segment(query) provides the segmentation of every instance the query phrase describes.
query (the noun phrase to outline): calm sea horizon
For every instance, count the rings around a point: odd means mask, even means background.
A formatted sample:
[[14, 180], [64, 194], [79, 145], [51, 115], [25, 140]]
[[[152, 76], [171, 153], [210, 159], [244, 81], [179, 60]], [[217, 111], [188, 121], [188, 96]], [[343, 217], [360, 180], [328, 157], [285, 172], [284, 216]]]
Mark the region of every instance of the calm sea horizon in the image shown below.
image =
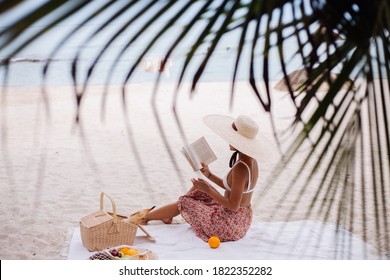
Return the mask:
[[[5, 68], [0, 66], [0, 84], [12, 86], [38, 86], [42, 84], [42, 74], [44, 66], [49, 59], [51, 63], [46, 80], [46, 85], [69, 85], [73, 84], [71, 72], [73, 59], [79, 54], [77, 84], [83, 84], [86, 72], [99, 52], [114, 33], [127, 22], [132, 13], [126, 13], [114, 21], [105, 29], [91, 40], [87, 40], [113, 12], [109, 9], [94, 20], [82, 26], [61, 48], [54, 56], [50, 56], [53, 49], [61, 42], [62, 38], [78, 25], [87, 14], [80, 13], [57, 25], [16, 55], [9, 56], [12, 51], [12, 45], [0, 50], [0, 60], [11, 59], [8, 71], [8, 79], [4, 80]], [[153, 14], [158, 11], [159, 6], [146, 12], [137, 23], [116, 38], [113, 43], [97, 64], [89, 83], [94, 84], [105, 84], [107, 80], [107, 74], [112, 70], [112, 77], [108, 84], [122, 84], [132, 65], [139, 55], [147, 46], [152, 36], [156, 35], [174, 13], [180, 8], [176, 7], [166, 13], [157, 24], [153, 24], [127, 49], [116, 63], [115, 68], [111, 68], [118, 55], [138, 30]], [[241, 31], [238, 29], [227, 34], [222, 38], [200, 80], [205, 82], [216, 81], [231, 81], [233, 73]], [[178, 47], [171, 55], [171, 66], [169, 70], [169, 75], [165, 73], [161, 78], [162, 82], [177, 82], [187, 53], [207, 21], [204, 20], [198, 24], [194, 28]], [[178, 21], [157, 43], [144, 58], [148, 60], [157, 60], [163, 57], [170, 46], [194, 13], [190, 11], [182, 17]], [[200, 47], [193, 58], [193, 62], [183, 80], [191, 82], [196, 69], [200, 64], [207, 53], [207, 49], [212, 39], [211, 35]], [[251, 38], [249, 35], [240, 63], [240, 67], [236, 79], [241, 80], [247, 80], [249, 76]], [[277, 48], [273, 48], [269, 53], [270, 80], [277, 80], [282, 77]], [[156, 80], [157, 74], [144, 71], [142, 67], [138, 68], [129, 82], [144, 83], [150, 83]], [[26, 11], [22, 9], [5, 14], [0, 21], [0, 31], [11, 25], [16, 15]], [[257, 79], [262, 80], [262, 58], [260, 50], [264, 43], [264, 38], [259, 38], [256, 64]], [[26, 36], [38, 31], [50, 22], [50, 18], [38, 22], [27, 29]], [[296, 44], [290, 40], [286, 45], [286, 56], [291, 57], [296, 49]], [[296, 58], [289, 63], [288, 68], [294, 70], [300, 65]], [[120, 1], [112, 7], [123, 5], [125, 1]], [[193, 9], [198, 9], [201, 4], [197, 3]], [[94, 9], [93, 5], [88, 9]], [[29, 2], [30, 6], [35, 4]]]

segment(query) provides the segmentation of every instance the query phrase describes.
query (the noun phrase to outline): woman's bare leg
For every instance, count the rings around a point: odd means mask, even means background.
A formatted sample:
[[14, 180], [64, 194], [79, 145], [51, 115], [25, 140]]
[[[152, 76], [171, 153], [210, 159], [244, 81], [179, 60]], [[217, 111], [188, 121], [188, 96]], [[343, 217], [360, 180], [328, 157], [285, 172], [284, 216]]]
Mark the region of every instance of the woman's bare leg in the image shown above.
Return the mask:
[[157, 209], [153, 210], [146, 214], [141, 223], [144, 224], [151, 220], [161, 220], [165, 223], [169, 224], [172, 223], [172, 218], [180, 214], [178, 207], [177, 202], [173, 202], [175, 203], [168, 204]]
[[[179, 210], [178, 209], [177, 202], [173, 202], [175, 203], [168, 204], [159, 208], [153, 210], [147, 213], [142, 219], [140, 223], [145, 225], [146, 224], [151, 220], [161, 220], [165, 223], [167, 224], [171, 224], [174, 217], [180, 214]], [[193, 185], [187, 193], [187, 194], [195, 190], [195, 186]]]

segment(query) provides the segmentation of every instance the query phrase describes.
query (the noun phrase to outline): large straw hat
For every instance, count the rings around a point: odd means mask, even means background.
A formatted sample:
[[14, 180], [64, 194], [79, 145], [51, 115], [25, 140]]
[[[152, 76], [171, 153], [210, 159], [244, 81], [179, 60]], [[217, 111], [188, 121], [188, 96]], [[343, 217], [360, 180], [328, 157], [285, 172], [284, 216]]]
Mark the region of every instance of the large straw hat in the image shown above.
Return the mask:
[[267, 142], [270, 143], [264, 136], [258, 133], [259, 127], [249, 116], [241, 115], [235, 119], [231, 117], [212, 114], [214, 115], [208, 115], [203, 118], [204, 123], [212, 130], [236, 149], [242, 153], [258, 160], [263, 159], [268, 156], [267, 149]]

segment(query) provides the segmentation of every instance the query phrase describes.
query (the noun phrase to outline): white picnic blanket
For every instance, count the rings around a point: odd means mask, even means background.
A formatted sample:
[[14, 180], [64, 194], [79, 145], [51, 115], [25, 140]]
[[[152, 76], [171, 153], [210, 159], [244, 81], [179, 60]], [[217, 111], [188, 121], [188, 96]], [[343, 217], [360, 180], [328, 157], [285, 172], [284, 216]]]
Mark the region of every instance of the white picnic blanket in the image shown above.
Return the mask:
[[[371, 246], [344, 229], [337, 231], [335, 225], [325, 224], [316, 221], [297, 221], [293, 222], [263, 222], [253, 223], [247, 234], [240, 240], [233, 242], [224, 242], [216, 249], [211, 249], [208, 244], [197, 237], [191, 227], [187, 224], [176, 224], [168, 225], [162, 224], [148, 225], [144, 227], [157, 241], [152, 243], [141, 230], [137, 230], [137, 235], [133, 246], [149, 249], [160, 259], [172, 259], [185, 260], [196, 259], [200, 260], [215, 259], [269, 259], [273, 260], [306, 259], [332, 260], [337, 259], [380, 259], [380, 257], [374, 254], [374, 250]], [[68, 252], [68, 259], [77, 260], [87, 259], [95, 252], [89, 252], [82, 244], [79, 228], [75, 227]]]

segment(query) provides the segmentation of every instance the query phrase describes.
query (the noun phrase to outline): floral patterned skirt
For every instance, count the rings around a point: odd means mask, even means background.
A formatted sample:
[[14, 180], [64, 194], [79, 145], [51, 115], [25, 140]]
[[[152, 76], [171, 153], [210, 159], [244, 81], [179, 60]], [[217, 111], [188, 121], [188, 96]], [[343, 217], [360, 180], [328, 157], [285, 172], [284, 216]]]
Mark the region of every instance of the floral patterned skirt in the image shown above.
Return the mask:
[[211, 236], [218, 236], [221, 242], [234, 241], [242, 238], [246, 233], [251, 225], [252, 217], [252, 211], [251, 207], [241, 207], [236, 211], [229, 210], [214, 200], [207, 194], [198, 190], [195, 190], [179, 198], [178, 203], [178, 209], [183, 217], [192, 227], [198, 237], [207, 242]]

